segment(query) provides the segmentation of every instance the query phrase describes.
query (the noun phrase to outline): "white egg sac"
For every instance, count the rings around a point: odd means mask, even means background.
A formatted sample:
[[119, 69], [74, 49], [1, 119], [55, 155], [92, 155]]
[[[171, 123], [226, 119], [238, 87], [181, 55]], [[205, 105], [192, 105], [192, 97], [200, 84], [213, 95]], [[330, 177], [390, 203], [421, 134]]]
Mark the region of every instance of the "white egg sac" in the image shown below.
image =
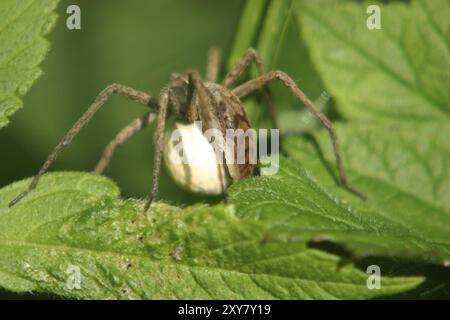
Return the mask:
[[[218, 164], [217, 158], [213, 147], [208, 141], [198, 126], [194, 124], [186, 124], [176, 123], [175, 126], [176, 133], [170, 131], [166, 133], [166, 139], [164, 151], [164, 160], [167, 167], [177, 184], [193, 192], [198, 193], [214, 195], [218, 195], [222, 193], [222, 189], [228, 186], [230, 179], [223, 164]], [[221, 183], [220, 174], [223, 178], [223, 187]]]

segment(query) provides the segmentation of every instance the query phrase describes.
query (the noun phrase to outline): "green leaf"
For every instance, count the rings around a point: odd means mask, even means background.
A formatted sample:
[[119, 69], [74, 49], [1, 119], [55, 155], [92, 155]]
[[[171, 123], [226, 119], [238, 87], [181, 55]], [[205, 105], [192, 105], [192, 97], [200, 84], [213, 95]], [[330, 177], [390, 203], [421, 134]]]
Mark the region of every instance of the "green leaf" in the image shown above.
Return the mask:
[[[448, 196], [450, 192], [450, 148], [446, 138], [450, 135], [450, 126], [446, 124], [431, 124], [418, 126], [414, 129], [401, 130], [401, 126], [388, 124], [384, 126], [365, 124], [337, 125], [337, 132], [343, 151], [344, 163], [355, 184], [361, 189], [367, 189], [367, 193], [374, 192], [370, 197], [369, 201], [362, 203], [353, 198], [346, 192], [339, 192], [339, 197], [368, 208], [378, 197], [386, 202], [386, 209], [398, 202], [405, 204], [420, 203], [429, 205], [429, 209], [422, 213], [427, 220], [422, 222], [418, 221], [416, 227], [420, 228], [426, 225], [434, 226], [438, 229], [448, 230], [449, 225], [438, 225], [434, 219], [434, 214], [439, 212], [439, 216], [446, 217], [450, 216], [450, 200]], [[335, 187], [337, 174], [335, 170], [334, 156], [328, 136], [324, 131], [316, 135], [317, 140], [307, 140], [291, 139], [288, 144], [293, 156], [305, 166], [314, 171], [314, 175], [320, 176], [320, 184], [324, 187]], [[411, 213], [421, 217], [416, 211], [420, 209], [414, 205], [410, 208], [396, 209], [397, 213], [389, 211], [391, 219], [395, 219], [398, 215]], [[323, 161], [317, 160], [324, 157], [327, 161], [325, 168]], [[445, 239], [449, 239], [450, 235], [447, 233]], [[331, 176], [329, 169], [334, 170]], [[340, 191], [342, 187], [333, 190]], [[408, 200], [402, 199], [404, 195]], [[407, 220], [407, 215], [402, 218]]]
[[53, 12], [58, 0], [46, 0], [42, 1], [32, 0], [22, 1], [6, 0], [2, 0], [0, 4], [0, 128], [8, 124], [8, 118], [22, 106], [21, 96], [25, 95], [33, 83], [42, 73], [38, 66], [42, 61], [49, 48], [49, 43], [45, 40], [43, 36], [48, 33], [55, 23], [56, 16]]
[[[311, 50], [311, 57], [329, 91], [336, 100], [340, 112], [355, 122], [336, 125], [344, 162], [351, 183], [368, 195], [368, 201], [363, 202], [338, 185], [334, 156], [328, 135], [323, 129], [309, 138], [289, 138], [286, 145], [290, 160], [281, 159], [279, 175], [271, 177], [262, 177], [232, 186], [230, 196], [240, 216], [249, 217], [271, 224], [273, 228], [290, 228], [297, 237], [323, 249], [331, 243], [339, 246], [340, 253], [349, 256], [354, 262], [372, 257], [375, 261], [391, 259], [382, 269], [399, 260], [409, 264], [435, 265], [440, 271], [441, 277], [431, 280], [430, 291], [440, 288], [443, 296], [450, 288], [448, 267], [450, 263], [450, 170], [448, 110], [448, 68], [442, 67], [448, 64], [448, 37], [443, 36], [448, 30], [448, 19], [439, 19], [439, 11], [448, 4], [432, 6], [419, 2], [381, 6], [383, 29], [370, 31], [366, 27], [366, 5], [333, 1], [297, 1], [297, 12], [303, 36]], [[414, 31], [405, 31], [411, 23], [416, 28], [424, 28], [430, 35], [422, 46]], [[418, 80], [414, 84], [403, 81], [410, 73]], [[415, 62], [407, 67], [406, 56]], [[427, 278], [434, 278], [433, 273], [428, 273]], [[423, 270], [413, 269], [423, 275]], [[426, 39], [422, 30], [419, 35]], [[396, 52], [403, 52], [398, 58]]]
[[[0, 286], [16, 292], [28, 291], [53, 293], [61, 296], [81, 298], [215, 298], [219, 299], [242, 298], [246, 299], [349, 298], [369, 298], [396, 294], [416, 288], [423, 282], [423, 277], [384, 277], [381, 290], [368, 290], [366, 284], [368, 275], [351, 264], [341, 265], [342, 260], [338, 256], [307, 247], [303, 241], [287, 236], [284, 230], [275, 231], [267, 224], [250, 219], [237, 218], [233, 206], [214, 206], [198, 205], [182, 209], [156, 202], [147, 216], [142, 213], [142, 203], [137, 201], [123, 201], [118, 198], [118, 189], [110, 180], [93, 174], [71, 173], [53, 173], [45, 176], [37, 189], [12, 209], [7, 208], [7, 202], [28, 184], [29, 180], [21, 181], [0, 190]], [[73, 270], [80, 270], [79, 287], [69, 285], [73, 279]]]
[[[274, 69], [277, 58], [289, 24], [292, 13], [292, 0], [288, 0], [284, 1], [271, 1], [268, 10], [257, 44], [257, 49], [263, 58], [266, 65], [264, 66], [269, 70]], [[253, 75], [256, 76], [255, 72]]]
[[267, 1], [263, 0], [247, 0], [242, 12], [231, 52], [228, 59], [228, 69], [231, 69], [248, 48], [252, 47], [258, 34], [258, 29], [262, 21], [264, 15], [264, 11]]
[[[450, 253], [450, 211], [449, 203], [450, 179], [448, 171], [450, 164], [448, 137], [450, 133], [448, 122], [448, 68], [440, 69], [448, 63], [448, 39], [441, 30], [448, 30], [448, 21], [438, 19], [440, 5], [428, 6], [423, 2], [414, 2], [410, 5], [396, 4], [382, 6], [382, 30], [369, 31], [366, 27], [366, 5], [333, 1], [298, 1], [296, 10], [304, 38], [311, 49], [311, 57], [343, 114], [357, 122], [336, 125], [343, 156], [350, 182], [369, 196], [365, 203], [344, 190], [337, 182], [334, 157], [328, 135], [323, 130], [306, 139], [292, 138], [287, 141], [287, 150], [291, 159], [281, 161], [279, 175], [249, 180], [232, 187], [231, 196], [241, 216], [254, 218], [271, 224], [273, 228], [291, 228], [295, 234], [303, 240], [322, 247], [330, 243], [335, 244], [355, 261], [378, 257], [404, 261], [415, 264], [434, 264], [445, 275], [435, 280], [435, 287], [440, 287], [442, 294], [448, 294]], [[412, 22], [431, 33], [422, 47], [413, 31], [405, 31]], [[417, 82], [407, 82], [408, 75], [413, 75]], [[424, 56], [429, 48], [437, 48], [433, 51]], [[432, 17], [423, 15], [432, 12]]]
[[[231, 187], [230, 197], [235, 205], [240, 216], [253, 218], [269, 224], [271, 228], [291, 230], [295, 237], [304, 241], [330, 241], [340, 243], [350, 250], [355, 259], [371, 256], [382, 256], [399, 258], [444, 266], [450, 263], [450, 243], [449, 235], [450, 217], [447, 212], [404, 192], [399, 191], [393, 186], [368, 176], [355, 174], [352, 167], [350, 178], [363, 187], [369, 198], [367, 203], [360, 200], [344, 201], [337, 197], [330, 185], [320, 185], [310, 171], [306, 171], [299, 163], [299, 158], [310, 168], [316, 169], [320, 161], [315, 153], [311, 152], [310, 157], [300, 156], [294, 150], [304, 150], [305, 143], [291, 139], [288, 150], [292, 159], [281, 159], [278, 175], [247, 180]], [[426, 213], [427, 219], [422, 218]], [[315, 176], [315, 170], [311, 169]], [[331, 178], [333, 186], [335, 182]]]
[[[449, 118], [448, 89], [450, 82], [448, 70], [449, 56], [448, 19], [442, 19], [442, 12], [448, 12], [449, 1], [428, 2], [419, 0], [406, 4], [393, 3], [388, 5], [380, 5], [382, 30], [369, 30], [366, 26], [366, 4], [348, 3], [322, 0], [317, 2], [297, 1], [297, 12], [304, 37], [312, 52], [312, 57], [327, 87], [337, 101], [340, 110], [345, 116], [359, 122], [340, 126], [338, 134], [344, 149], [344, 162], [360, 188], [369, 194], [370, 201], [362, 204], [350, 199], [352, 204], [361, 208], [383, 212], [384, 217], [401, 223], [412, 230], [423, 232], [425, 238], [446, 244], [450, 243], [450, 200], [448, 196], [450, 189], [450, 149], [446, 139], [450, 133]], [[316, 168], [314, 175], [319, 176], [319, 183], [330, 188], [344, 198], [350, 198], [335, 188], [336, 184], [317, 162], [311, 159], [310, 155], [320, 156], [318, 149], [325, 153], [328, 168], [334, 168], [332, 155], [326, 135], [322, 133], [318, 137], [319, 148], [297, 141], [292, 144], [293, 150], [301, 148], [302, 152], [292, 152], [300, 161]]]
[[329, 0], [297, 1], [297, 12], [304, 38], [312, 54], [312, 58], [326, 86], [339, 104], [340, 111], [348, 118], [360, 120], [391, 122], [397, 123], [401, 121], [416, 124], [429, 121], [444, 123], [449, 121], [450, 111], [449, 97], [450, 75], [450, 52], [449, 21], [447, 17], [450, 9], [448, 0], [427, 1], [423, 0], [414, 0], [409, 4], [401, 3], [379, 4], [381, 12], [381, 30], [369, 30], [366, 25], [368, 3], [364, 4]]

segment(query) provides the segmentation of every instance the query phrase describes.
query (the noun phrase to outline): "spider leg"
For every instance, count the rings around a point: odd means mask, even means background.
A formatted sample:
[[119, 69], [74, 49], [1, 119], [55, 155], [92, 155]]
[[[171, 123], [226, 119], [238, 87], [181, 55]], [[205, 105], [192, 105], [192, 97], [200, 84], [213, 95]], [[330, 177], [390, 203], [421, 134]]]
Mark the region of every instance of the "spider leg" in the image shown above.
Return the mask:
[[123, 144], [131, 138], [136, 134], [146, 128], [155, 118], [155, 113], [149, 112], [144, 115], [140, 117], [135, 119], [120, 131], [110, 143], [106, 147], [103, 152], [101, 157], [94, 171], [98, 174], [102, 174], [109, 164], [112, 157], [117, 147]]
[[159, 181], [161, 165], [162, 156], [164, 145], [164, 138], [166, 118], [169, 102], [169, 92], [167, 88], [162, 88], [159, 99], [159, 104], [157, 120], [157, 125], [155, 135], [155, 149], [152, 184], [152, 188], [147, 201], [144, 208], [144, 212], [147, 212], [157, 195], [159, 186]]
[[281, 71], [272, 71], [257, 78], [248, 81], [231, 91], [240, 98], [247, 95], [253, 91], [259, 89], [274, 80], [279, 80], [291, 91], [293, 95], [297, 97], [314, 116], [317, 117], [322, 124], [328, 131], [332, 144], [341, 183], [346, 189], [365, 200], [367, 199], [366, 195], [356, 189], [350, 185], [347, 179], [345, 170], [342, 161], [340, 149], [335, 130], [329, 119], [318, 109], [314, 105], [304, 93], [303, 91], [299, 89], [293, 80], [285, 73]]
[[211, 82], [217, 82], [219, 72], [220, 68], [220, 64], [221, 56], [220, 51], [217, 47], [213, 47], [209, 49], [208, 54], [208, 59], [206, 71], [206, 81]]
[[[249, 48], [244, 55], [240, 58], [236, 64], [228, 73], [225, 77], [222, 84], [226, 87], [231, 87], [243, 72], [248, 68], [249, 64], [253, 61], [256, 65], [257, 71], [260, 76], [266, 73], [262, 59], [259, 53], [253, 48]], [[262, 87], [263, 91], [263, 96], [268, 106], [272, 124], [274, 128], [279, 128], [278, 118], [277, 116], [276, 109], [273, 102], [272, 95], [270, 88], [268, 83]], [[283, 150], [281, 140], [280, 143], [280, 150], [284, 152]]]
[[236, 81], [248, 67], [252, 60], [256, 65], [257, 70], [260, 75], [265, 74], [264, 65], [261, 57], [257, 51], [253, 48], [249, 48], [240, 58], [234, 66], [226, 75], [222, 83], [222, 85], [228, 88], [232, 86]]
[[10, 208], [26, 196], [34, 189], [35, 189], [39, 181], [42, 176], [56, 160], [61, 151], [72, 142], [74, 138], [79, 132], [91, 119], [97, 111], [99, 111], [113, 93], [117, 93], [139, 103], [153, 107], [157, 105], [156, 100], [149, 95], [145, 93], [123, 85], [117, 84], [112, 84], [104, 89], [96, 98], [89, 108], [73, 126], [64, 137], [57, 145], [50, 154], [45, 162], [40, 169], [38, 173], [34, 178], [28, 188], [20, 194], [9, 203]]

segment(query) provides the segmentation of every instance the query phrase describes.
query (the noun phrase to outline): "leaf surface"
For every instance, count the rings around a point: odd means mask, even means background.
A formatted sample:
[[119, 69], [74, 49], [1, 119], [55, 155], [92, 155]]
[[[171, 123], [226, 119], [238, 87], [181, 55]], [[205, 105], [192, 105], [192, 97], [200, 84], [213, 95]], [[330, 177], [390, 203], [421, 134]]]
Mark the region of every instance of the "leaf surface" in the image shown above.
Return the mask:
[[38, 66], [44, 58], [49, 48], [49, 42], [43, 37], [48, 33], [55, 23], [56, 17], [53, 11], [57, 4], [58, 0], [42, 0], [44, 1], [30, 0], [17, 1], [11, 0], [3, 0], [0, 4], [0, 128], [8, 124], [8, 118], [20, 108], [22, 107], [22, 102], [20, 98], [27, 92], [33, 83], [42, 73]]
[[[352, 265], [339, 266], [340, 258], [320, 250], [307, 248], [304, 242], [293, 239], [272, 230], [264, 223], [237, 217], [232, 206], [215, 206], [197, 205], [183, 209], [155, 202], [147, 218], [142, 212], [142, 203], [135, 201], [123, 201], [117, 198], [118, 189], [110, 180], [90, 174], [74, 173], [53, 173], [45, 176], [37, 190], [12, 209], [6, 209], [7, 201], [30, 182], [24, 180], [0, 190], [0, 286], [16, 292], [28, 291], [53, 293], [61, 296], [81, 298], [119, 298], [174, 299], [178, 298], [255, 299], [344, 298], [367, 298], [398, 293], [416, 288], [424, 281], [422, 277], [385, 277], [382, 290], [368, 290], [366, 284], [368, 275]], [[73, 283], [77, 276], [72, 270], [79, 270], [79, 290]]]

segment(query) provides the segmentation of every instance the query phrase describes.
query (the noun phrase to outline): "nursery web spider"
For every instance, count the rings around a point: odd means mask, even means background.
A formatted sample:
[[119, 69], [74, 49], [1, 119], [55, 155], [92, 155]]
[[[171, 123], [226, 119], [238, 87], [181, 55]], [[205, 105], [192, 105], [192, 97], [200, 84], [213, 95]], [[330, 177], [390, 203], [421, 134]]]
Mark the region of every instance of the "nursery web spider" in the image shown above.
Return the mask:
[[[274, 127], [278, 128], [276, 113], [271, 98], [269, 83], [274, 80], [279, 80], [289, 89], [320, 122], [328, 131], [333, 147], [341, 184], [348, 190], [365, 200], [366, 196], [354, 188], [348, 183], [341, 158], [340, 150], [335, 131], [329, 119], [318, 109], [313, 104], [303, 92], [287, 74], [281, 71], [271, 71], [266, 74], [260, 55], [252, 48], [248, 49], [233, 68], [226, 75], [221, 84], [216, 83], [218, 77], [220, 64], [220, 51], [213, 47], [208, 54], [207, 72], [204, 82], [197, 71], [190, 71], [186, 75], [172, 74], [170, 83], [160, 91], [158, 100], [146, 93], [121, 84], [112, 84], [105, 88], [97, 97], [88, 109], [53, 150], [27, 189], [10, 202], [8, 206], [13, 206], [33, 190], [63, 149], [70, 144], [72, 140], [106, 102], [114, 92], [151, 108], [148, 113], [132, 122], [120, 131], [105, 149], [94, 172], [101, 174], [107, 166], [116, 148], [157, 118], [157, 125], [155, 135], [155, 149], [152, 187], [144, 208], [146, 212], [157, 195], [161, 163], [163, 153], [166, 118], [169, 111], [180, 121], [191, 123], [200, 119], [204, 125], [204, 130], [211, 128], [217, 128], [223, 132], [227, 129], [235, 129], [240, 128], [245, 130], [251, 127], [240, 99], [246, 96], [255, 90], [262, 89]], [[234, 182], [251, 175], [253, 171], [253, 164], [226, 164], [229, 174]], [[255, 62], [259, 76], [231, 89], [238, 78], [247, 68], [250, 62]]]

